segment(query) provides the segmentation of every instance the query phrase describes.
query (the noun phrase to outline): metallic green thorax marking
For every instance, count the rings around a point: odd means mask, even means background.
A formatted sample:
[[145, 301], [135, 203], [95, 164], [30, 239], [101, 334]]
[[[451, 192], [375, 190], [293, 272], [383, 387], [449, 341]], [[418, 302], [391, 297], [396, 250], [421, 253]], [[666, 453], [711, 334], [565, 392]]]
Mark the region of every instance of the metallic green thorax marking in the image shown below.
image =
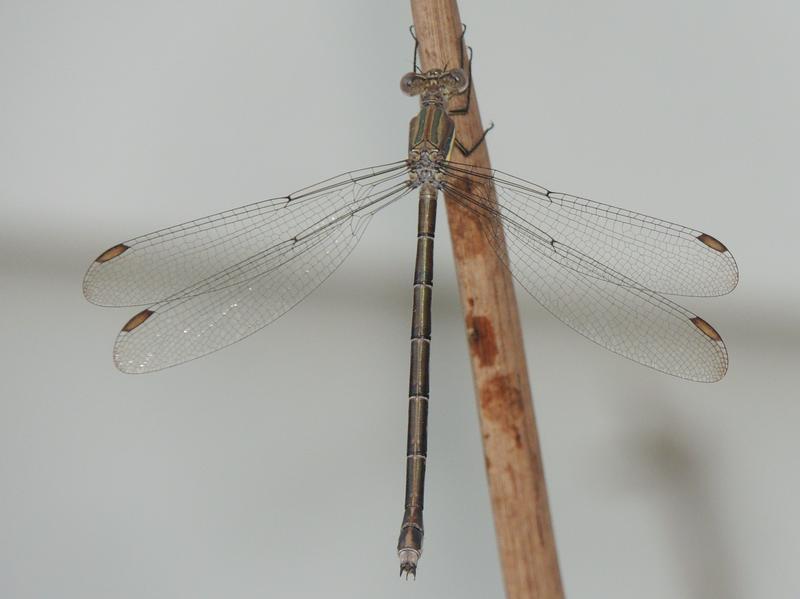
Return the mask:
[[446, 159], [449, 155], [453, 144], [455, 128], [455, 124], [444, 108], [434, 104], [422, 105], [419, 113], [410, 122], [409, 151], [416, 150], [438, 150], [439, 154]]

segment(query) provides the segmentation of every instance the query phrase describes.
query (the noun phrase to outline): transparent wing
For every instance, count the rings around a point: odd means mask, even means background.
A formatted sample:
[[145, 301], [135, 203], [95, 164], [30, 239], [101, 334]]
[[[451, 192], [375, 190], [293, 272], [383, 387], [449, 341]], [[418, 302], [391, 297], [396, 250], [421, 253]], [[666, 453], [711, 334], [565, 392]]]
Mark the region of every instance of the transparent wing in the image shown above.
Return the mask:
[[382, 208], [402, 197], [410, 191], [408, 184], [404, 182], [378, 193], [371, 193], [357, 205], [328, 215], [303, 231], [294, 233], [289, 239], [217, 273], [134, 316], [123, 328], [117, 338], [114, 350], [114, 361], [119, 369], [128, 373], [144, 373], [162, 369], [200, 357], [237, 342], [279, 318], [308, 295], [334, 272], [356, 245], [372, 215]]
[[[144, 306], [170, 298], [181, 291], [185, 296], [207, 291], [211, 289], [197, 284], [251, 258], [256, 259], [261, 254], [252, 255], [260, 248], [272, 255], [288, 247], [280, 244], [307, 230], [324, 225], [323, 219], [334, 220], [403, 183], [407, 173], [407, 164], [403, 161], [346, 173], [283, 197], [266, 200], [150, 233], [116, 245], [101, 254], [89, 268], [83, 282], [84, 294], [89, 301], [102, 306]], [[238, 271], [232, 271], [221, 284], [236, 285]]]
[[719, 335], [705, 320], [600, 261], [550, 235], [505, 204], [503, 195], [498, 197], [498, 204], [493, 205], [487, 199], [489, 192], [486, 179], [450, 173], [451, 177], [468, 177], [468, 185], [444, 184], [448, 197], [478, 215], [486, 236], [519, 284], [552, 314], [581, 334], [609, 350], [657, 370], [690, 380], [711, 382], [721, 379], [727, 370], [728, 358], [725, 346]]
[[558, 193], [499, 171], [448, 162], [447, 171], [456, 176], [467, 176], [474, 180], [493, 180], [498, 202], [505, 217], [535, 224], [544, 236], [549, 236], [581, 253], [589, 256], [643, 287], [665, 294], [687, 296], [716, 296], [729, 293], [738, 283], [738, 268], [732, 255], [722, 243], [701, 231], [627, 210], [562, 193]]

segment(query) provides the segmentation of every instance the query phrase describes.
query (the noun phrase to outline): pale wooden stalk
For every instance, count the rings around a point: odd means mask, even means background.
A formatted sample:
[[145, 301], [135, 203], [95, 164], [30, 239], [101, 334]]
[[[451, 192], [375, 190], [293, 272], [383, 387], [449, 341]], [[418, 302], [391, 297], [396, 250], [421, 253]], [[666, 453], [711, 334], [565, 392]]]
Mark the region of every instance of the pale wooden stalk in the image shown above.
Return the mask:
[[[486, 468], [507, 599], [562, 599], [563, 594], [553, 533], [517, 306], [511, 276], [482, 232], [475, 216], [445, 194], [445, 198], [480, 416]], [[411, 0], [413, 20], [420, 46], [420, 61], [423, 70], [458, 66], [460, 61], [460, 39], [462, 28], [456, 0]], [[473, 81], [471, 106], [468, 114], [455, 116], [457, 137], [469, 148], [483, 133]], [[490, 167], [487, 147], [485, 143], [466, 159], [455, 148], [451, 159], [483, 167]]]

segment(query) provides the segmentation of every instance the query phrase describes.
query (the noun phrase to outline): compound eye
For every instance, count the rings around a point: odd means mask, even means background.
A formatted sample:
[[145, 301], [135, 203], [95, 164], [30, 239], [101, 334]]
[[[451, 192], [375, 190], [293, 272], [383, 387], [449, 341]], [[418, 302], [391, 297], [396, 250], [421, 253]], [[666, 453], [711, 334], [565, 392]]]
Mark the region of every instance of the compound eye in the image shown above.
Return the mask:
[[403, 76], [400, 82], [400, 87], [403, 92], [408, 95], [414, 95], [416, 91], [416, 84], [419, 79], [419, 77], [416, 73], [410, 72]]
[[463, 69], [455, 69], [450, 72], [450, 77], [456, 89], [456, 93], [463, 93], [467, 89], [468, 85], [468, 79], [466, 74]]

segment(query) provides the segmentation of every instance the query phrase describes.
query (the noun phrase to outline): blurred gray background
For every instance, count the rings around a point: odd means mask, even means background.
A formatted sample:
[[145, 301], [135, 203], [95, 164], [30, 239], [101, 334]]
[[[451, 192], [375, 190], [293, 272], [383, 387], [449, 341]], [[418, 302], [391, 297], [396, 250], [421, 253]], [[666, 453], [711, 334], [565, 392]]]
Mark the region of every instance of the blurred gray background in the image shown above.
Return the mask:
[[[411, 67], [410, 10], [406, 2], [328, 1], [266, 2], [73, 2], [1, 0], [0, 19], [0, 597], [114, 599], [301, 597], [501, 597], [502, 589], [462, 322], [443, 210], [436, 261], [431, 425], [426, 548], [416, 584], [398, 581], [394, 546], [402, 513], [409, 327], [416, 202], [400, 203], [376, 219], [346, 265], [306, 302], [261, 333], [213, 356], [151, 376], [122, 376], [110, 364], [111, 343], [131, 310], [101, 310], [83, 301], [80, 280], [89, 261], [111, 244], [160, 227], [294, 190], [339, 172], [402, 158], [415, 101], [399, 93], [398, 78]], [[797, 174], [800, 91], [796, 1], [550, 2], [461, 0], [483, 117], [498, 124], [488, 138], [494, 165], [543, 184], [691, 225], [717, 236], [735, 252], [742, 274], [740, 287], [728, 298], [684, 301], [720, 329], [732, 355], [729, 375], [717, 385], [691, 384], [648, 370], [603, 351], [557, 322], [522, 291], [519, 297], [563, 578], [569, 598], [791, 599], [800, 596], [798, 359], [800, 355]]]

